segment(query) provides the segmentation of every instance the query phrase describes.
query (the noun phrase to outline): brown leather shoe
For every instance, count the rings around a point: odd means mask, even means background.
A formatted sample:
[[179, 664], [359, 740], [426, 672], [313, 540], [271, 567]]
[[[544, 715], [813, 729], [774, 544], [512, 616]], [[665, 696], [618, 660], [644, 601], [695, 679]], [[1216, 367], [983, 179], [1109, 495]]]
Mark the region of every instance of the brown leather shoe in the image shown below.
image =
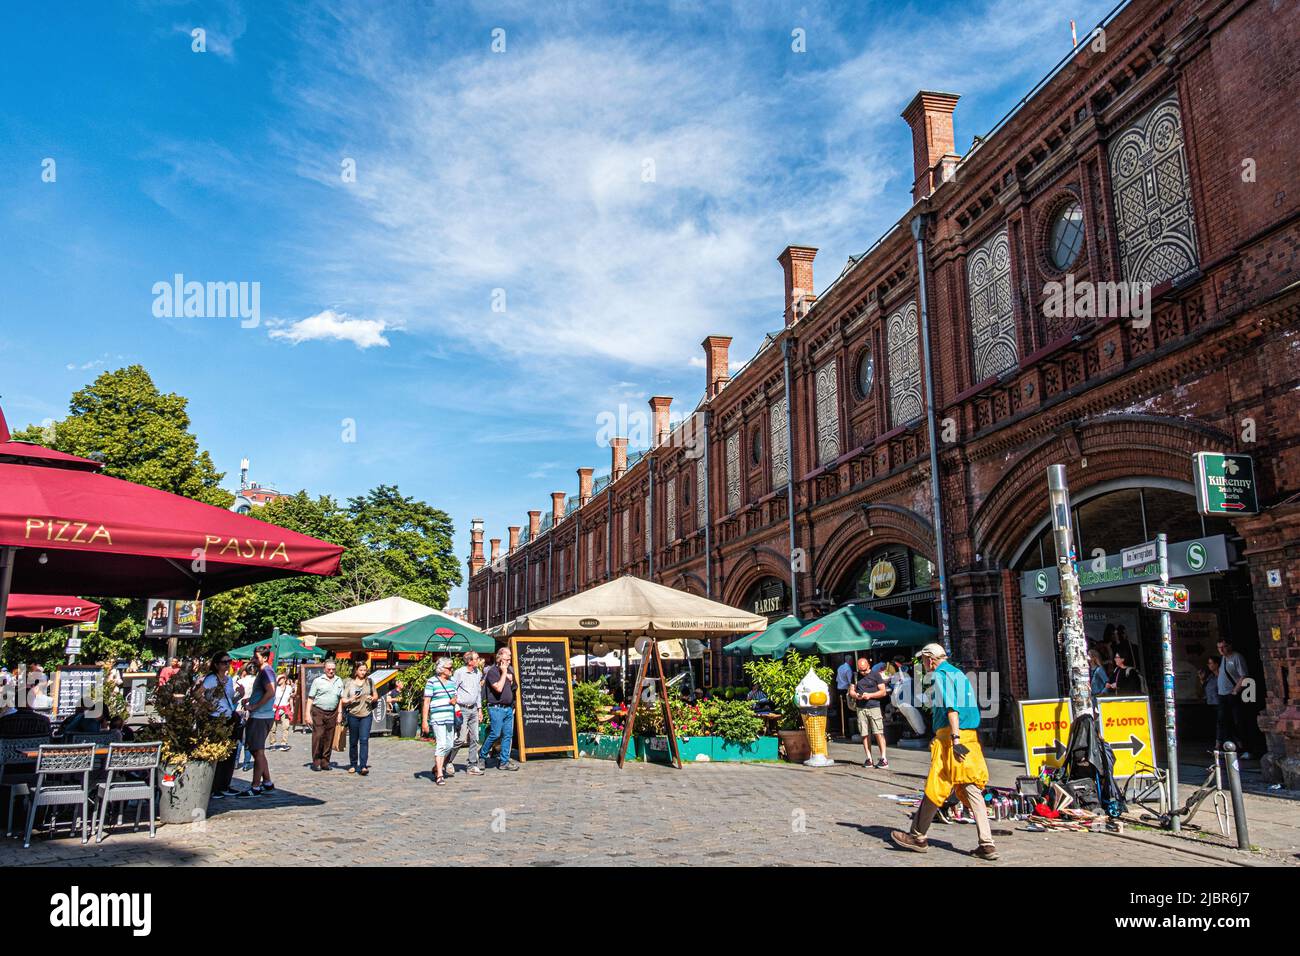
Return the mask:
[[972, 851], [972, 856], [982, 860], [991, 861], [995, 860], [999, 857], [993, 844], [982, 844]]
[[915, 852], [923, 853], [928, 851], [928, 841], [923, 837], [904, 831], [895, 830], [890, 833], [891, 840], [897, 847]]

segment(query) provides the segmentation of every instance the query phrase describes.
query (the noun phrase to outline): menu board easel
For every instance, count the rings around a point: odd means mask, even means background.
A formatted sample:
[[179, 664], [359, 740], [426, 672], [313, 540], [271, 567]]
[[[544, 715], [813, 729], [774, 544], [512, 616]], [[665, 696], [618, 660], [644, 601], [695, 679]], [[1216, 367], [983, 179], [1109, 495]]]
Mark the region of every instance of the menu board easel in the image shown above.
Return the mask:
[[515, 711], [519, 758], [522, 763], [531, 754], [570, 753], [576, 758], [578, 750], [574, 711], [569, 641], [567, 637], [517, 637], [510, 640], [517, 701]]
[[56, 721], [69, 716], [84, 702], [89, 707], [103, 696], [97, 688], [102, 683], [103, 671], [100, 667], [92, 665], [74, 666], [61, 666], [56, 669], [51, 696], [54, 703], [53, 715]]

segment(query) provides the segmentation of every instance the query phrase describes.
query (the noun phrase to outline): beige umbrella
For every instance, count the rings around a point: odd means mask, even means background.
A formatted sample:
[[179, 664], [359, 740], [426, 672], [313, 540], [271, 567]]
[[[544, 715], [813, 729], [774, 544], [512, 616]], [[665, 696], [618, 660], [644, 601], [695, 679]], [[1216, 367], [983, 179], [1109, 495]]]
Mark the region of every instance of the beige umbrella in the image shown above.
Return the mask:
[[593, 644], [615, 646], [632, 643], [640, 636], [649, 635], [660, 639], [697, 637], [707, 634], [749, 633], [767, 627], [766, 618], [717, 602], [635, 577], [624, 576], [521, 616], [489, 631], [494, 637], [557, 634], [598, 638]]
[[[435, 613], [435, 609], [399, 596], [392, 596], [315, 617], [302, 622], [299, 631], [308, 645], [341, 651], [361, 650], [363, 638], [395, 626], [408, 623]], [[466, 629], [479, 630], [471, 625], [465, 624]]]

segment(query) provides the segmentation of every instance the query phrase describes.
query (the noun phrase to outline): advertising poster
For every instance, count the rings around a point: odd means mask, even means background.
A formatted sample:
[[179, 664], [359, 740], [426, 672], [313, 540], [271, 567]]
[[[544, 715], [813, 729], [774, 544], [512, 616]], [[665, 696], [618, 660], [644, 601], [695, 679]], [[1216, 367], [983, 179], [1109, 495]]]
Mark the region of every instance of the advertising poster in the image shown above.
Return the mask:
[[145, 635], [152, 637], [162, 637], [169, 636], [172, 632], [172, 602], [168, 599], [149, 598], [146, 603], [146, 616]]

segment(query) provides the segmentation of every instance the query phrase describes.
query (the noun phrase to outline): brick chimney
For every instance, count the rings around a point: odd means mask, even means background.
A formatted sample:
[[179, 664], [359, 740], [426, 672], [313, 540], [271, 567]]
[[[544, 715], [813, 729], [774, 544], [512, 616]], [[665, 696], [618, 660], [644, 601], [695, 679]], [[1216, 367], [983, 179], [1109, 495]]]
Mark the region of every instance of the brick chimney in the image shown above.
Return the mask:
[[553, 525], [557, 525], [563, 520], [565, 513], [566, 493], [562, 491], [551, 492]]
[[959, 157], [955, 151], [953, 116], [959, 95], [934, 91], [920, 91], [902, 113], [902, 118], [911, 126], [914, 154], [914, 184], [912, 192], [914, 203], [931, 194], [937, 186], [951, 176], [952, 169]]
[[730, 379], [728, 358], [729, 348], [732, 341], [731, 337], [712, 335], [704, 340], [702, 344], [705, 354], [706, 376], [706, 397], [711, 398], [720, 392]]
[[590, 500], [592, 493], [592, 486], [593, 482], [592, 478], [594, 469], [590, 467], [577, 468], [577, 473], [579, 481], [579, 507], [585, 506]]
[[610, 438], [611, 454], [611, 481], [617, 481], [627, 470], [627, 449], [628, 439], [624, 437]]
[[508, 529], [508, 553], [512, 553], [516, 551], [519, 546], [519, 541], [521, 526], [510, 526]]
[[484, 520], [480, 518], [473, 518], [471, 522], [471, 553], [469, 567], [471, 577], [479, 572], [484, 565], [483, 546]]
[[813, 261], [818, 249], [811, 247], [787, 246], [777, 259], [783, 268], [785, 292], [784, 305], [785, 323], [787, 327], [793, 324], [801, 318], [807, 307], [815, 297], [813, 281]]
[[541, 510], [533, 510], [528, 512], [529, 520], [529, 540], [531, 541], [535, 539], [539, 533], [540, 529], [540, 524]]
[[650, 398], [648, 403], [651, 409], [652, 417], [653, 436], [652, 447], [656, 447], [664, 441], [670, 433], [669, 416], [672, 398], [665, 396], [655, 396]]
[[490, 547], [490, 560], [493, 564], [500, 558], [500, 549], [501, 539], [497, 538], [489, 539]]

